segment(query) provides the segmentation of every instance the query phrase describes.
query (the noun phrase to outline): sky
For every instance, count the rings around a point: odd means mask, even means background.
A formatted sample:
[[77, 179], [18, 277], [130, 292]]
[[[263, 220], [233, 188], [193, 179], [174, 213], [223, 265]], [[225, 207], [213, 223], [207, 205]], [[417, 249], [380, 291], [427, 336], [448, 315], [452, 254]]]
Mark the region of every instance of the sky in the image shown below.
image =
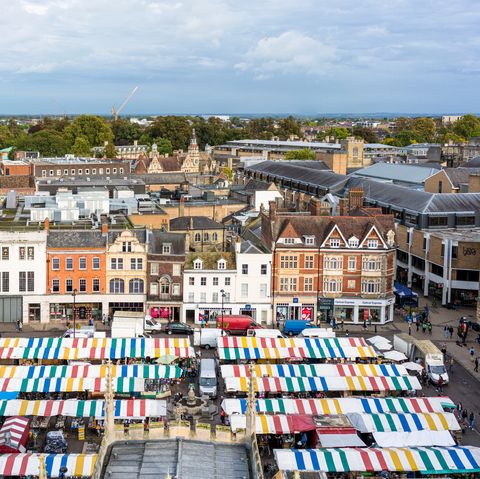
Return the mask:
[[119, 106], [135, 85], [140, 88], [123, 111], [124, 115], [179, 113], [291, 113], [295, 114], [400, 112], [421, 113], [453, 113], [480, 112], [480, 6], [476, 0], [130, 0], [0, 0], [2, 31], [0, 38], [0, 114], [69, 114], [88, 113], [109, 114], [113, 105]]

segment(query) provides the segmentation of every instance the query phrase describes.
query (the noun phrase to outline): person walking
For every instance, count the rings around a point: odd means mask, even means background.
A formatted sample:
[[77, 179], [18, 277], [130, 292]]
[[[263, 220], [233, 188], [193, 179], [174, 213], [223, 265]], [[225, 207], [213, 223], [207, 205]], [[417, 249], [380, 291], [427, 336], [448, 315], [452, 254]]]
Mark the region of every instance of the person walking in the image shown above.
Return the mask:
[[449, 335], [449, 329], [447, 325], [445, 325], [444, 328], [444, 335], [445, 339], [447, 339]]
[[474, 371], [477, 372], [478, 372], [479, 363], [479, 359], [480, 358], [476, 357], [474, 363]]
[[471, 362], [474, 362], [475, 352], [474, 346], [473, 348], [472, 346], [469, 350], [470, 358]]
[[430, 321], [427, 323], [427, 327], [429, 335], [432, 335], [432, 323]]
[[425, 335], [426, 332], [427, 326], [426, 322], [422, 322], [422, 331]]
[[472, 431], [474, 429], [475, 425], [475, 415], [473, 411], [472, 411], [469, 416], [469, 427]]
[[411, 331], [412, 333], [411, 328], [411, 323], [408, 323], [408, 335], [411, 336]]
[[452, 339], [454, 331], [454, 330], [453, 326], [450, 326], [449, 329], [450, 339]]

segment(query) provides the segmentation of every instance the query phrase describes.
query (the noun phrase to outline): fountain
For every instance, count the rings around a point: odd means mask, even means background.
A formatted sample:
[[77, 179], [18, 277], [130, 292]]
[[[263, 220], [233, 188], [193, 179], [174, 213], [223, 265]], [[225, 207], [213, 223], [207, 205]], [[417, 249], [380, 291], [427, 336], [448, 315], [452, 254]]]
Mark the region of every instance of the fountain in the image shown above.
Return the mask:
[[189, 384], [189, 390], [187, 396], [179, 400], [176, 406], [180, 413], [189, 416], [196, 417], [201, 416], [205, 408], [209, 409], [208, 408], [208, 400], [203, 399], [195, 396], [194, 388], [194, 384]]

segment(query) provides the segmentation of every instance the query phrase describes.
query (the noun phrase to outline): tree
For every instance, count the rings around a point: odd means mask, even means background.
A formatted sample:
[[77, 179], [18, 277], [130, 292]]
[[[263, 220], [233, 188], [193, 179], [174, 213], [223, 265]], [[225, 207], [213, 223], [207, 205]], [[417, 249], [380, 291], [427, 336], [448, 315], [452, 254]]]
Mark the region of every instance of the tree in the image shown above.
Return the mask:
[[68, 146], [66, 141], [60, 132], [56, 131], [57, 130], [44, 129], [28, 135], [24, 135], [17, 139], [15, 143], [16, 150], [34, 151], [38, 151], [41, 156], [54, 157], [64, 156], [69, 151]]
[[325, 137], [328, 136], [333, 137], [340, 140], [345, 139], [350, 135], [349, 130], [343, 127], [330, 127], [325, 133]]
[[156, 118], [150, 127], [147, 128], [146, 133], [152, 138], [165, 138], [171, 141], [174, 150], [181, 149], [186, 150], [190, 141], [192, 132], [190, 123], [188, 117], [168, 116]]
[[166, 154], [171, 155], [173, 152], [173, 148], [172, 144], [170, 140], [165, 138], [159, 138], [155, 139], [155, 141], [156, 146], [157, 144], [157, 149], [159, 153], [164, 155]]
[[143, 133], [145, 128], [138, 124], [137, 123], [133, 123], [128, 120], [120, 118], [112, 122], [111, 126], [114, 137], [114, 145], [125, 145], [132, 144], [134, 141], [139, 139]]
[[315, 153], [313, 150], [309, 149], [301, 149], [299, 150], [292, 150], [287, 152], [285, 156], [286, 161], [287, 160], [315, 160]]
[[436, 126], [434, 121], [432, 118], [420, 117], [418, 118], [414, 118], [411, 124], [411, 128], [416, 138], [416, 142], [424, 142], [431, 143], [435, 141], [436, 130]]
[[0, 148], [6, 148], [12, 146], [14, 142], [14, 137], [7, 125], [0, 125]]
[[471, 114], [467, 114], [455, 122], [453, 126], [453, 131], [458, 135], [464, 138], [469, 139], [480, 135], [480, 118], [476, 116]]
[[69, 145], [73, 146], [76, 142], [77, 138], [82, 137], [91, 147], [96, 146], [103, 146], [106, 141], [113, 144], [113, 134], [110, 125], [101, 117], [93, 115], [81, 115], [74, 120], [65, 130], [64, 135]]
[[228, 179], [231, 183], [233, 180], [233, 170], [229, 167], [223, 167], [221, 171]]
[[115, 147], [112, 143], [109, 142], [105, 147], [104, 152], [104, 157], [106, 158], [113, 159], [117, 157], [117, 155]]
[[358, 138], [362, 139], [367, 143], [376, 143], [378, 142], [378, 138], [376, 134], [373, 129], [367, 127], [357, 126], [355, 127], [354, 127], [352, 131], [352, 135]]
[[286, 140], [291, 136], [301, 137], [302, 133], [301, 128], [299, 122], [292, 116], [288, 116], [290, 117], [280, 119], [278, 122], [278, 127], [277, 134], [281, 139]]
[[87, 138], [80, 136], [76, 137], [76, 138], [71, 150], [73, 154], [79, 157], [90, 157], [91, 155], [91, 148]]

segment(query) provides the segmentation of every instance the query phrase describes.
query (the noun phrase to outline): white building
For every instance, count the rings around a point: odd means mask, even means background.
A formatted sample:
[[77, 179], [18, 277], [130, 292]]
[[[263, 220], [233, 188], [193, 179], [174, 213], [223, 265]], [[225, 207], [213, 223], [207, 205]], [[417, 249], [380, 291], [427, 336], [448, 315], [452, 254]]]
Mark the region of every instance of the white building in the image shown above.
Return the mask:
[[0, 234], [0, 322], [13, 322], [17, 320], [30, 321], [40, 320], [41, 310], [41, 301], [46, 292], [46, 245], [47, 235], [45, 231], [5, 232], [3, 230]]
[[195, 253], [188, 254], [185, 262], [183, 290], [184, 294], [184, 306], [182, 315], [183, 321], [193, 321], [198, 324], [204, 318], [208, 318], [211, 323], [222, 314], [222, 298], [224, 315], [237, 314], [245, 314], [264, 324], [272, 324], [271, 301], [270, 293], [271, 263], [271, 254], [264, 253], [250, 242], [236, 242], [235, 252]]

